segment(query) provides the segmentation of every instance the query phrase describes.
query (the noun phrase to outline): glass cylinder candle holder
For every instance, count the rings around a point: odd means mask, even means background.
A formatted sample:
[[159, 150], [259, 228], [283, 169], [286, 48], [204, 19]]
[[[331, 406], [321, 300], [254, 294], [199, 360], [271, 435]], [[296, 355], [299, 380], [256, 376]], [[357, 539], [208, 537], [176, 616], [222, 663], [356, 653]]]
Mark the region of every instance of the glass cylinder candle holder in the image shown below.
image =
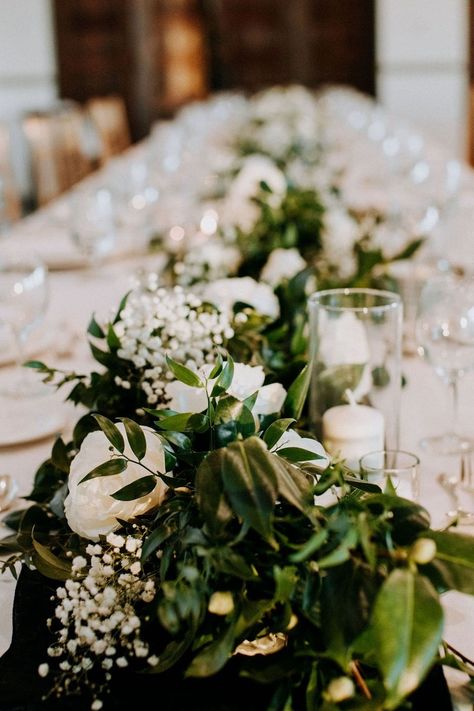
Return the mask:
[[310, 397], [310, 417], [315, 433], [324, 443], [330, 454], [345, 460], [349, 467], [358, 470], [360, 458], [370, 451], [399, 448], [399, 417], [401, 385], [402, 302], [398, 294], [370, 289], [347, 288], [316, 292], [309, 298], [310, 332], [310, 350], [312, 373]]

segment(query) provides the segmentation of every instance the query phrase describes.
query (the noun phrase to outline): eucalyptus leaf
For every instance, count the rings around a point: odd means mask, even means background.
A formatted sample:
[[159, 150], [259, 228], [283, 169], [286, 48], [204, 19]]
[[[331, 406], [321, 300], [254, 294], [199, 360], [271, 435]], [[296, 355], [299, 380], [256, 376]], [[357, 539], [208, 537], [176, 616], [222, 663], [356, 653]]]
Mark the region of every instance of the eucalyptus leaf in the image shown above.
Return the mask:
[[131, 501], [147, 495], [155, 488], [158, 479], [153, 475], [147, 475], [130, 483], [111, 494], [112, 498], [121, 501]]
[[105, 476], [112, 476], [124, 472], [128, 465], [127, 459], [116, 458], [118, 459], [112, 459], [99, 465], [92, 470], [79, 482], [80, 484], [93, 479]]
[[116, 425], [109, 419], [99, 414], [94, 414], [93, 416], [101, 429], [113, 447], [121, 453], [124, 452], [125, 445], [123, 437]]
[[166, 358], [166, 362], [169, 368], [179, 381], [191, 387], [199, 388], [203, 388], [204, 384], [197, 374], [190, 369], [174, 360], [167, 355]]
[[312, 374], [310, 364], [309, 362], [302, 370], [290, 386], [288, 390], [284, 405], [284, 412], [287, 416], [298, 420], [301, 416], [308, 392]]
[[147, 447], [145, 435], [141, 427], [135, 422], [129, 418], [123, 417], [121, 420], [124, 425], [129, 444], [132, 451], [139, 461], [143, 459], [146, 453]]
[[283, 418], [277, 420], [270, 425], [265, 432], [263, 436], [263, 439], [269, 449], [271, 449], [279, 440], [282, 436], [288, 429], [296, 420], [293, 418]]

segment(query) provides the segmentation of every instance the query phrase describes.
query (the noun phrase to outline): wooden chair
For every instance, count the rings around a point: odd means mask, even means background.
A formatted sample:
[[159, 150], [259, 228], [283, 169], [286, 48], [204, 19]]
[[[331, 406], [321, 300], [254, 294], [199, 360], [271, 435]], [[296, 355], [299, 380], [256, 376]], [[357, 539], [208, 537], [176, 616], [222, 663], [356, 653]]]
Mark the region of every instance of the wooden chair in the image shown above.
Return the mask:
[[24, 117], [23, 128], [30, 148], [32, 171], [35, 188], [37, 205], [42, 206], [68, 189], [92, 171], [91, 159], [85, 153], [83, 143], [84, 117], [81, 108], [71, 103], [66, 103], [48, 112], [34, 112]]
[[131, 145], [130, 133], [128, 119], [124, 100], [118, 96], [109, 96], [105, 97], [94, 97], [87, 102], [86, 106], [91, 120], [96, 129], [99, 139], [101, 148], [99, 158], [99, 162], [103, 165], [112, 157], [122, 152]]
[[0, 123], [0, 214], [0, 223], [10, 223], [20, 218], [22, 212], [20, 195], [15, 183], [12, 166], [11, 143], [10, 129], [7, 125]]

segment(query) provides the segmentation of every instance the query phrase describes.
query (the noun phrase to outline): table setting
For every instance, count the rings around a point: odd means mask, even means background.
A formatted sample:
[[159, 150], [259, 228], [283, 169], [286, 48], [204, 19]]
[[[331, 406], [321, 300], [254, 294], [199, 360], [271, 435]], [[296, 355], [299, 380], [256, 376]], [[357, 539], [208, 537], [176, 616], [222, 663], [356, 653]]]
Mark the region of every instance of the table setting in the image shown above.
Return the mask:
[[250, 97], [226, 92], [183, 107], [172, 121], [159, 122], [149, 136], [41, 210], [20, 221], [0, 242], [0, 563], [0, 709], [123, 709], [136, 701], [137, 693], [156, 695], [162, 709], [307, 711], [345, 709], [468, 709], [472, 703], [474, 592], [474, 265], [469, 224], [474, 186], [472, 170], [368, 97], [341, 86], [316, 92], [292, 86], [271, 88]]

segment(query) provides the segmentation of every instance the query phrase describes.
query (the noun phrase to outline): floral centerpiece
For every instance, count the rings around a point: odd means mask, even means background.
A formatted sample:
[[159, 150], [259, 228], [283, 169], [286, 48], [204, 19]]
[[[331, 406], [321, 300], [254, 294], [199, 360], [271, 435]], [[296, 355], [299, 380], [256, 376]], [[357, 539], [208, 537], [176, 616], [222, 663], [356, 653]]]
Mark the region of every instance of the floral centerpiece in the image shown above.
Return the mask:
[[[75, 425], [71, 441], [56, 440], [49, 459], [38, 469], [27, 508], [5, 518], [14, 533], [0, 542], [6, 557], [0, 567], [17, 575], [18, 563], [24, 563], [18, 588], [18, 651], [27, 645], [34, 668], [0, 662], [2, 698], [15, 683], [27, 704], [57, 697], [65, 707], [77, 695], [79, 708], [126, 708], [142, 690], [160, 699], [160, 708], [201, 709], [296, 711], [416, 708], [416, 692], [435, 666], [444, 664], [466, 669], [443, 642], [443, 615], [439, 594], [451, 588], [474, 594], [472, 540], [453, 531], [433, 531], [424, 508], [363, 480], [328, 454], [308, 429], [305, 406], [310, 379], [305, 311], [306, 296], [317, 286], [365, 285], [372, 279], [374, 266], [394, 257], [409, 257], [420, 244], [410, 236], [401, 250], [385, 254], [373, 231], [384, 219], [371, 208], [363, 212], [349, 207], [341, 187], [343, 171], [313, 127], [325, 125], [315, 97], [304, 90], [268, 92], [251, 100], [235, 133], [215, 132], [221, 147], [219, 182], [223, 194], [213, 196], [191, 241], [183, 240], [183, 231], [159, 238], [169, 260], [163, 274], [148, 274], [125, 296], [113, 318], [91, 320], [88, 334], [96, 368], [92, 373], [63, 372], [36, 361], [30, 363], [51, 385], [72, 387], [67, 397], [89, 411]], [[26, 631], [20, 624], [30, 611], [35, 621]]]

